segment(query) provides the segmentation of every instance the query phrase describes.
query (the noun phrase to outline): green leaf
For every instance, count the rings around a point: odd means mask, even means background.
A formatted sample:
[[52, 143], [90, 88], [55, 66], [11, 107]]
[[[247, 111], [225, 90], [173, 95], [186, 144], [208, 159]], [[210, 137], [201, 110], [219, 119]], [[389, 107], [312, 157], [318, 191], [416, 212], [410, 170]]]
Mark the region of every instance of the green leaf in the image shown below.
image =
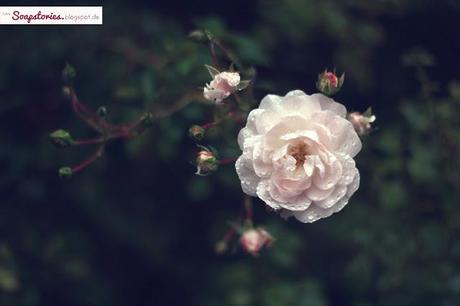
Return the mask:
[[237, 89], [239, 91], [243, 90], [249, 86], [251, 82], [251, 80], [243, 80], [238, 84]]
[[373, 114], [372, 107], [368, 107], [364, 113], [363, 114], [364, 117], [371, 117]]
[[205, 66], [207, 69], [211, 77], [213, 78], [218, 74], [221, 72], [217, 69], [209, 65], [205, 65]]

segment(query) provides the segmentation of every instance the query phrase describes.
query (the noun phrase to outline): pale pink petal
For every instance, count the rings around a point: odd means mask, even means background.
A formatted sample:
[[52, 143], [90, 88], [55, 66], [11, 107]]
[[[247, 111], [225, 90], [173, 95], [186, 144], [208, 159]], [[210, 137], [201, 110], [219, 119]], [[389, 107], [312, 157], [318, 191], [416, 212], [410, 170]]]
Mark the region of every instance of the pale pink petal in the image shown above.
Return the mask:
[[248, 161], [243, 155], [235, 162], [236, 171], [240, 179], [242, 188], [245, 193], [252, 196], [256, 196], [257, 195], [256, 191], [258, 183], [260, 182], [260, 178], [247, 166]]
[[322, 110], [327, 110], [331, 111], [340, 116], [344, 118], [346, 117], [347, 111], [344, 105], [341, 104], [336, 102], [332, 99], [320, 93], [315, 94], [311, 95], [311, 98], [314, 99], [319, 102], [320, 105]]
[[314, 114], [315, 122], [323, 125], [329, 130], [332, 137], [330, 150], [341, 153], [349, 154], [352, 158], [360, 151], [362, 146], [361, 141], [359, 137], [355, 131], [351, 123], [347, 120], [343, 118], [338, 116], [334, 113], [330, 111], [322, 111]]
[[281, 106], [282, 98], [279, 96], [271, 94], [266, 96], [262, 99], [258, 109], [269, 110], [280, 112], [281, 112], [283, 108]]
[[320, 189], [314, 185], [313, 185], [305, 192], [308, 198], [312, 201], [320, 201], [326, 199], [333, 193], [334, 189], [334, 188], [329, 189], [325, 190]]
[[331, 192], [330, 196], [322, 200], [316, 201], [315, 200], [315, 205], [325, 209], [328, 209], [332, 207], [340, 200], [346, 195], [347, 190], [347, 186], [339, 185], [334, 188], [332, 194]]
[[264, 180], [259, 183], [257, 187], [256, 192], [257, 196], [263, 201], [270, 207], [276, 210], [280, 208], [280, 205], [274, 200], [270, 194], [269, 189], [270, 191], [270, 181], [268, 180]]
[[281, 105], [285, 112], [302, 116], [308, 119], [312, 113], [316, 112], [321, 111], [321, 107], [318, 101], [309, 97], [311, 96], [303, 95], [305, 96], [295, 94], [285, 96], [281, 104]]

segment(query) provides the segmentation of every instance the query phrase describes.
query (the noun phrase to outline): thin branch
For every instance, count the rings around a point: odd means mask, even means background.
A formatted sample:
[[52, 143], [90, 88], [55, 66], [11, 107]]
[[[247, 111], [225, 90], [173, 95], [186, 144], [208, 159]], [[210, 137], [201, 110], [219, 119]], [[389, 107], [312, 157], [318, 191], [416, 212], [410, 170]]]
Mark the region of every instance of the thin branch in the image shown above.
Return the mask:
[[234, 63], [239, 71], [244, 71], [243, 66], [238, 58], [230, 49], [223, 45], [223, 43], [217, 39], [213, 37], [211, 41], [211, 44], [213, 44], [218, 47], [227, 58], [230, 62]]
[[101, 144], [98, 148], [95, 153], [78, 165], [72, 168], [72, 173], [76, 173], [76, 172], [80, 171], [88, 166], [94, 162], [99, 158], [102, 156], [105, 145], [106, 144]]
[[235, 161], [239, 158], [235, 157], [229, 157], [231, 158], [227, 158], [219, 160], [219, 164], [223, 165], [232, 163], [237, 162]]
[[162, 69], [167, 63], [167, 61], [163, 60], [156, 54], [149, 50], [145, 50], [137, 47], [132, 42], [127, 39], [108, 39], [106, 44], [109, 50], [113, 52], [118, 53], [124, 57], [128, 61], [141, 66], [151, 67], [155, 69]]
[[112, 127], [109, 123], [99, 116], [85, 105], [79, 101], [74, 89], [71, 87], [68, 89], [70, 90], [69, 94], [70, 94], [72, 108], [76, 115], [90, 127], [100, 133], [104, 133]]
[[104, 138], [96, 138], [94, 139], [80, 139], [74, 140], [74, 145], [84, 145], [99, 144], [104, 142], [105, 141]]
[[151, 112], [152, 114], [155, 119], [160, 119], [166, 117], [167, 117], [180, 110], [187, 106], [189, 104], [195, 101], [196, 102], [207, 102], [201, 93], [194, 90], [195, 91], [190, 91], [181, 96], [175, 103], [168, 108]]
[[235, 121], [238, 121], [240, 119], [236, 117], [235, 113], [231, 111], [226, 115], [214, 121], [201, 125], [202, 128], [207, 129], [211, 128], [217, 125], [218, 125], [228, 119], [235, 119]]
[[245, 194], [244, 202], [244, 206], [246, 218], [246, 220], [248, 220], [252, 222], [253, 217], [252, 208], [252, 199], [250, 196], [246, 195]]

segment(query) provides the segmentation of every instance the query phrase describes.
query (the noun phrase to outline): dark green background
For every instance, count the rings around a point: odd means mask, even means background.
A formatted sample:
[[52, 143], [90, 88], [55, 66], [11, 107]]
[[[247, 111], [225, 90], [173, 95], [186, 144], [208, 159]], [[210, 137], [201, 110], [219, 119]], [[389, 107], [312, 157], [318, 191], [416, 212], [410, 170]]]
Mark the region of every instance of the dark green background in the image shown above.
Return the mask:
[[[460, 54], [460, 5], [459, 1], [359, 0], [174, 1], [104, 2], [104, 26], [0, 26], [0, 306], [144, 305], [317, 306], [404, 306], [419, 305], [454, 306], [460, 304]], [[257, 71], [255, 94], [259, 99], [268, 93], [282, 94], [298, 88], [313, 94], [316, 75], [327, 67], [347, 72], [344, 89], [335, 98], [352, 110], [362, 111], [372, 105], [377, 116], [377, 130], [363, 140], [364, 146], [356, 161], [361, 173], [361, 186], [343, 212], [310, 225], [284, 220], [265, 210], [262, 201], [255, 200], [255, 221], [266, 228], [278, 239], [272, 248], [255, 260], [238, 250], [219, 257], [213, 253], [214, 243], [219, 240], [239, 213], [242, 194], [233, 165], [223, 166], [216, 175], [206, 178], [194, 176], [194, 167], [189, 163], [197, 149], [185, 134], [191, 123], [204, 123], [212, 113], [212, 107], [192, 104], [170, 118], [158, 120], [150, 131], [133, 141], [117, 141], [108, 146], [105, 157], [69, 181], [61, 181], [56, 173], [59, 166], [75, 165], [92, 152], [86, 148], [57, 149], [51, 145], [46, 135], [60, 127], [79, 137], [91, 137], [93, 133], [78, 120], [61, 94], [61, 70], [67, 61], [74, 65], [78, 73], [75, 85], [81, 99], [92, 107], [107, 106], [109, 120], [126, 123], [140, 115], [144, 109], [162, 109], [186, 91], [202, 86], [209, 80], [203, 65], [211, 63], [207, 48], [188, 39], [187, 34], [196, 28], [206, 28], [229, 45], [247, 66], [254, 66]], [[236, 127], [226, 126], [211, 133], [204, 143], [214, 145], [225, 156], [237, 155]], [[9, 4], [28, 5], [37, 3], [17, 1]]]

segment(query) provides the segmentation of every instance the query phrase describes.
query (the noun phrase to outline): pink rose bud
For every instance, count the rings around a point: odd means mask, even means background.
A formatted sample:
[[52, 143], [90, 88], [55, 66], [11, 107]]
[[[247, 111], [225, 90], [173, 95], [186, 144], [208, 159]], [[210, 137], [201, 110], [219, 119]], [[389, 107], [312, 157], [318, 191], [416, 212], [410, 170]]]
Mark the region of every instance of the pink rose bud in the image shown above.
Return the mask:
[[339, 79], [335, 73], [336, 72], [330, 72], [326, 70], [318, 76], [317, 87], [318, 90], [323, 93], [329, 96], [334, 94], [338, 92], [342, 86], [344, 81], [345, 76], [343, 73]]
[[192, 138], [194, 140], [199, 141], [203, 139], [205, 135], [206, 129], [201, 126], [197, 125], [193, 125], [188, 129], [189, 137]]
[[[371, 116], [370, 111], [363, 114], [356, 112], [351, 113], [348, 115], [348, 119], [352, 124], [354, 128], [359, 135], [365, 135], [370, 132], [372, 128], [371, 123], [372, 123], [376, 120], [376, 116], [372, 114]], [[366, 113], [370, 113], [367, 116]]]
[[203, 94], [206, 99], [213, 101], [217, 103], [220, 103], [226, 98], [239, 89], [238, 85], [240, 84], [240, 76], [238, 72], [220, 72], [214, 68], [207, 66], [208, 69], [213, 79], [210, 83], [205, 85]]
[[265, 230], [261, 228], [254, 229], [253, 228], [248, 230], [243, 233], [240, 239], [240, 243], [243, 249], [247, 252], [253, 256], [258, 256], [260, 250], [264, 247], [270, 247], [274, 240], [272, 236]]
[[209, 175], [216, 170], [217, 170], [218, 166], [218, 160], [214, 152], [207, 150], [203, 150], [199, 152], [198, 153], [196, 159], [197, 172], [195, 174], [203, 176], [205, 176]]
[[324, 75], [324, 77], [329, 83], [331, 87], [337, 87], [338, 85], [338, 79], [336, 75], [334, 73], [330, 72], [326, 72]]

